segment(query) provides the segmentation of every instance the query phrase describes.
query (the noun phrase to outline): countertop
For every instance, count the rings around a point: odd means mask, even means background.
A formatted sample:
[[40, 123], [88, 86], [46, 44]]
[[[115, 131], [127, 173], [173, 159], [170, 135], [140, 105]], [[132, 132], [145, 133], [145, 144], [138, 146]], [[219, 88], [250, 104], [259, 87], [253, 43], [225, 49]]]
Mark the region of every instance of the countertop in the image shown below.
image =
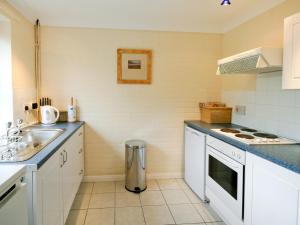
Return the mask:
[[0, 193], [1, 193], [8, 188], [8, 186], [12, 184], [17, 178], [23, 175], [25, 175], [26, 167], [25, 165], [17, 165], [5, 164], [1, 164], [0, 167]]
[[51, 129], [62, 129], [65, 131], [55, 139], [34, 156], [29, 159], [25, 161], [19, 162], [5, 162], [1, 163], [1, 165], [10, 164], [23, 164], [30, 165], [35, 167], [35, 169], [39, 169], [60, 147], [67, 141], [69, 137], [75, 133], [80, 127], [84, 125], [84, 122], [80, 121], [78, 122], [69, 123], [67, 122], [61, 122], [51, 126], [45, 126], [41, 124], [34, 126], [39, 126], [46, 129], [48, 128]]
[[212, 130], [218, 128], [241, 128], [243, 127], [238, 125], [232, 124], [210, 124], [199, 121], [184, 121], [187, 125], [197, 130], [219, 139], [225, 142], [234, 146], [263, 158], [276, 164], [299, 174], [300, 174], [300, 144], [275, 145], [248, 145], [233, 139], [227, 137]]

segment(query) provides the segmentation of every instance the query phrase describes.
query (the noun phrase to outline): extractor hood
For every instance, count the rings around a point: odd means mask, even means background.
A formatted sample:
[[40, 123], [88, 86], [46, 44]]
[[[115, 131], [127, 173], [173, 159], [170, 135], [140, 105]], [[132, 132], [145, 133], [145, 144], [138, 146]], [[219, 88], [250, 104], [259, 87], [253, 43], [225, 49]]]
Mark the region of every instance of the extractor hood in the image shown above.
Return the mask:
[[253, 49], [233, 56], [218, 60], [218, 66], [217, 75], [230, 74], [255, 74], [271, 72], [280, 71], [282, 70], [283, 52], [282, 48], [265, 48], [261, 47], [259, 48]]

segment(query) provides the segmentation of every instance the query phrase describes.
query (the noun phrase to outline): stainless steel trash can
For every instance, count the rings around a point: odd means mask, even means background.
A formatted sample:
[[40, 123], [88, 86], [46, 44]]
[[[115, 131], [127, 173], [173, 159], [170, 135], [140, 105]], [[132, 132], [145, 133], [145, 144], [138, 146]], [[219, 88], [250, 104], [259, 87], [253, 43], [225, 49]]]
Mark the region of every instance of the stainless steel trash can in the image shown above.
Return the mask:
[[125, 151], [125, 188], [129, 191], [137, 193], [139, 193], [143, 191], [147, 188], [146, 183], [146, 145], [144, 141], [140, 140], [130, 140], [125, 143], [126, 150]]

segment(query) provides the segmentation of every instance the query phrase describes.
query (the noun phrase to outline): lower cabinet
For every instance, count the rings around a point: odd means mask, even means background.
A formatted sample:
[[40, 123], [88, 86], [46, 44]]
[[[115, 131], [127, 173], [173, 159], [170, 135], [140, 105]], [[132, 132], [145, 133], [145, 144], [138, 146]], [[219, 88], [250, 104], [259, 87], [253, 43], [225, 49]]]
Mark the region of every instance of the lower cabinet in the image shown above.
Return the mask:
[[300, 175], [259, 157], [247, 152], [246, 163], [245, 196], [245, 213], [244, 224], [247, 225], [300, 225]]
[[71, 136], [57, 152], [37, 171], [34, 177], [36, 186], [34, 188], [36, 192], [33, 196], [36, 197], [33, 211], [35, 216], [35, 225], [63, 225], [66, 221], [73, 202], [83, 177], [84, 169], [84, 163], [83, 132], [83, 127], [81, 127], [75, 134]]

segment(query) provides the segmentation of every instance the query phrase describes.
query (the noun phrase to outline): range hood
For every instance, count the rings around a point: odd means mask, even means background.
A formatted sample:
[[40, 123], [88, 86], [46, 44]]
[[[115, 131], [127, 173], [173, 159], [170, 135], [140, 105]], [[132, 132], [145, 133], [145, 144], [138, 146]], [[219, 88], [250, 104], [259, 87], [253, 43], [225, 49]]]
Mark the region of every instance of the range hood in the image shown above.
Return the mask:
[[260, 47], [260, 48], [253, 49], [224, 59], [218, 60], [218, 66], [217, 75], [230, 74], [244, 74], [253, 73], [255, 74], [271, 72], [280, 71], [282, 70], [283, 52], [282, 48], [264, 48]]

